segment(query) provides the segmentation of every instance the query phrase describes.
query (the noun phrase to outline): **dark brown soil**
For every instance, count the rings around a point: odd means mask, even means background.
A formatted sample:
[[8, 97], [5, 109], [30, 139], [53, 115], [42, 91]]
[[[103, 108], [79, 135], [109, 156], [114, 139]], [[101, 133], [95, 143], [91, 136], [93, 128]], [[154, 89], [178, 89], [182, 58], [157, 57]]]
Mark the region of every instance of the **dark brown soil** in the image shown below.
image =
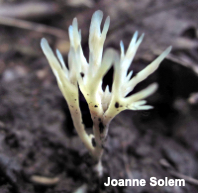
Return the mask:
[[[179, 187], [159, 186], [153, 187], [149, 185], [150, 176], [160, 179], [167, 177], [173, 179], [178, 178], [178, 173], [198, 180], [198, 104], [197, 95], [191, 93], [198, 93], [198, 72], [197, 68], [198, 60], [198, 27], [197, 23], [198, 13], [198, 2], [192, 0], [187, 2], [181, 0], [165, 1], [161, 0], [135, 1], [120, 0], [98, 1], [91, 0], [79, 1], [74, 5], [69, 1], [32, 1], [6, 0], [0, 2], [0, 16], [5, 13], [1, 12], [6, 4], [9, 8], [6, 17], [13, 16], [14, 8], [25, 3], [44, 3], [47, 9], [49, 7], [48, 3], [53, 3], [54, 10], [40, 13], [38, 9], [32, 10], [37, 13], [33, 16], [27, 13], [23, 17], [18, 14], [25, 11], [23, 7], [14, 17], [17, 19], [29, 21], [62, 29], [67, 33], [67, 29], [73, 17], [77, 16], [83, 37], [83, 49], [88, 57], [88, 27], [90, 23], [91, 16], [96, 9], [103, 9], [105, 17], [110, 14], [111, 20], [111, 27], [105, 46], [119, 49], [119, 42], [122, 38], [126, 48], [135, 30], [146, 35], [144, 40], [131, 67], [134, 71], [134, 75], [148, 64], [169, 45], [173, 45], [173, 50], [167, 59], [163, 61], [159, 69], [145, 81], [138, 85], [135, 91], [145, 87], [152, 82], [159, 82], [159, 89], [155, 94], [148, 98], [148, 103], [156, 108], [149, 111], [126, 111], [121, 113], [112, 121], [102, 161], [104, 168], [104, 176], [99, 180], [93, 170], [93, 162], [86, 149], [78, 137], [74, 128], [66, 102], [59, 90], [50, 68], [40, 48], [40, 38], [45, 37], [53, 48], [58, 48], [63, 54], [66, 61], [69, 44], [67, 36], [60, 38], [60, 34], [56, 36], [48, 33], [40, 33], [33, 30], [23, 29], [2, 24], [0, 19], [0, 164], [0, 193], [75, 193], [78, 188], [85, 187], [87, 193], [132, 193], [198, 193], [198, 181], [186, 180], [186, 187]], [[145, 179], [148, 184], [144, 187], [105, 187], [104, 183], [108, 176], [115, 179]], [[85, 100], [80, 96], [84, 122], [88, 132], [91, 132], [92, 121]], [[104, 80], [104, 84], [112, 84], [112, 68]], [[27, 4], [30, 10], [32, 5]]]

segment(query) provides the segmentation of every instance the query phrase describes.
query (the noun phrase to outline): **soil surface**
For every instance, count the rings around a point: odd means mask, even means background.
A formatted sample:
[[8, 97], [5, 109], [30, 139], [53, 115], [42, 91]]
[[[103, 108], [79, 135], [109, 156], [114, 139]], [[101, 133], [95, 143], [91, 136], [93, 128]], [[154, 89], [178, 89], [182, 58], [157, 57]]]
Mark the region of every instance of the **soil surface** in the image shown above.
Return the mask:
[[[189, 1], [175, 0], [170, 1], [156, 0], [137, 1], [121, 0], [94, 0], [64, 0], [48, 1], [0, 0], [0, 7], [0, 193], [133, 193], [198, 193], [198, 138], [198, 26], [197, 22], [198, 14], [198, 1], [194, 0]], [[93, 169], [94, 164], [86, 149], [80, 140], [74, 128], [66, 102], [58, 88], [55, 78], [40, 47], [40, 41], [43, 36], [48, 40], [53, 49], [58, 48], [63, 55], [66, 62], [69, 48], [67, 29], [73, 18], [77, 17], [79, 26], [82, 30], [82, 46], [86, 56], [88, 57], [88, 31], [92, 14], [98, 9], [103, 10], [105, 19], [109, 14], [111, 18], [111, 25], [104, 48], [111, 47], [119, 51], [119, 41], [123, 39], [126, 49], [134, 32], [138, 30], [140, 34], [145, 33], [145, 37], [130, 68], [134, 70], [133, 76], [147, 65], [171, 44], [173, 47], [172, 52], [161, 64], [158, 70], [146, 80], [141, 83], [136, 87], [134, 92], [143, 88], [153, 82], [158, 82], [159, 88], [157, 92], [148, 98], [148, 104], [154, 106], [154, 110], [144, 111], [125, 111], [119, 114], [111, 123], [108, 137], [102, 162], [104, 167], [104, 176], [99, 180]], [[145, 186], [104, 187], [107, 177], [115, 179], [144, 179], [148, 182]], [[166, 177], [173, 179], [183, 178], [187, 181], [185, 187], [173, 186], [150, 186], [149, 181], [152, 176], [162, 180]], [[88, 132], [92, 132], [92, 123], [87, 105], [82, 95], [80, 95], [80, 104], [83, 115], [83, 120]], [[104, 85], [111, 84], [112, 80], [113, 69], [104, 77]]]

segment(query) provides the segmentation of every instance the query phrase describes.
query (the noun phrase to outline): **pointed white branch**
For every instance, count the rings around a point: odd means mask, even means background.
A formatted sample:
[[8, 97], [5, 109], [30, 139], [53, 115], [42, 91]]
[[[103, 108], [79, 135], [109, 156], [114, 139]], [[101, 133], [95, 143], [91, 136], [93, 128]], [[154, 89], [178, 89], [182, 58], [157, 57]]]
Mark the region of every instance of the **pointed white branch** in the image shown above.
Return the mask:
[[[76, 131], [90, 153], [98, 162], [97, 168], [99, 173], [102, 171], [101, 158], [103, 151], [104, 140], [107, 135], [110, 122], [117, 114], [126, 109], [137, 110], [147, 110], [153, 108], [152, 106], [146, 104], [145, 98], [151, 95], [156, 91], [157, 87], [156, 82], [146, 88], [128, 97], [126, 97], [134, 88], [137, 84], [145, 79], [156, 70], [163, 59], [169, 54], [171, 47], [165, 50], [161, 55], [145, 68], [132, 78], [133, 71], [127, 73], [139, 46], [143, 39], [144, 35], [143, 33], [138, 39], [138, 32], [135, 32], [125, 53], [124, 45], [122, 41], [120, 43], [121, 54], [120, 55], [115, 51], [109, 48], [103, 55], [103, 47], [110, 24], [110, 17], [106, 18], [102, 32], [101, 31], [101, 26], [103, 15], [102, 11], [96, 11], [92, 16], [89, 34], [89, 64], [87, 61], [83, 53], [81, 42], [81, 32], [78, 28], [78, 23], [75, 17], [71, 25], [68, 30], [70, 42], [70, 48], [68, 56], [68, 69], [61, 54], [58, 50], [56, 51], [57, 59], [45, 39], [41, 39], [41, 46], [44, 53], [48, 60], [53, 72], [55, 75], [60, 89], [68, 104]], [[79, 103], [78, 85], [88, 104], [93, 122], [93, 135], [88, 135], [86, 132], [82, 123], [82, 118]], [[114, 73], [112, 91], [109, 90], [109, 85], [103, 92], [102, 85], [103, 78], [113, 64], [114, 66]]]

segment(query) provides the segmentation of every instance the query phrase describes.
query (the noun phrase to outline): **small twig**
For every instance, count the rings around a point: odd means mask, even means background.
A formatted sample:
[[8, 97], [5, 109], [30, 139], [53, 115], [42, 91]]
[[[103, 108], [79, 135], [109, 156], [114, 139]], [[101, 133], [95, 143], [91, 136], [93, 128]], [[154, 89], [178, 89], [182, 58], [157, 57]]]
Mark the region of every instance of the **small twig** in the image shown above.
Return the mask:
[[183, 179], [187, 182], [194, 185], [198, 185], [198, 180], [193, 178], [189, 176], [187, 176], [178, 172], [173, 170], [170, 164], [164, 159], [162, 159], [161, 161], [160, 159], [160, 164], [167, 169], [168, 172], [174, 177], [178, 178]]
[[183, 179], [187, 182], [194, 185], [198, 185], [198, 180], [193, 178], [189, 176], [187, 176], [175, 171], [169, 171], [170, 174], [175, 177]]
[[63, 30], [41, 24], [36, 23], [28, 21], [21, 20], [19, 19], [6, 17], [0, 16], [0, 25], [4, 25], [14, 27], [25, 29], [36, 31], [36, 32], [49, 34], [60, 38], [66, 38], [67, 36], [67, 34]]
[[57, 177], [52, 178], [41, 176], [34, 175], [32, 176], [31, 176], [30, 180], [34, 183], [35, 183], [47, 186], [55, 185], [61, 180]]
[[10, 4], [5, 3], [1, 4], [0, 9], [0, 16], [15, 18], [26, 19], [37, 19], [44, 18], [60, 13], [60, 6], [57, 5], [59, 4], [52, 2], [24, 2], [20, 3], [16, 3]]

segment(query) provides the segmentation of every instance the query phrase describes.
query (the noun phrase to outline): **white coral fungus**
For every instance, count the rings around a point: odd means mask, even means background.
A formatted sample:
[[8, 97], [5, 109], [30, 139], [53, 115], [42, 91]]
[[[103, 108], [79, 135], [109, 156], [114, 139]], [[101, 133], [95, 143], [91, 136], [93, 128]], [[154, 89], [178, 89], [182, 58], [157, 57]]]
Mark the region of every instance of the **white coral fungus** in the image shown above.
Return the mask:
[[[128, 73], [129, 68], [136, 52], [143, 39], [143, 34], [138, 39], [138, 33], [135, 32], [125, 53], [125, 51], [123, 42], [120, 43], [121, 52], [120, 57], [114, 49], [108, 49], [103, 53], [103, 46], [109, 27], [110, 21], [110, 17], [106, 18], [102, 32], [100, 31], [103, 15], [103, 11], [96, 11], [92, 17], [89, 35], [89, 60], [87, 61], [83, 53], [81, 45], [81, 30], [78, 29], [77, 19], [75, 17], [69, 29], [70, 48], [68, 58], [68, 69], [66, 66], [62, 56], [58, 50], [56, 51], [57, 57], [54, 54], [48, 44], [47, 40], [43, 38], [41, 41], [41, 47], [57, 79], [58, 85], [68, 104], [75, 127], [81, 139], [91, 154], [98, 162], [98, 170], [101, 175], [101, 162], [100, 162], [103, 151], [104, 139], [106, 138], [110, 121], [120, 112], [127, 109], [136, 110], [147, 110], [152, 108], [152, 106], [146, 104], [145, 98], [149, 96], [155, 92], [157, 88], [157, 84], [155, 82], [143, 90], [128, 97], [126, 97], [134, 88], [137, 84], [145, 79], [156, 70], [163, 59], [168, 55], [171, 50], [171, 47], [168, 48], [158, 57], [154, 61], [132, 78], [132, 71]], [[88, 104], [93, 122], [93, 135], [88, 135], [86, 132], [82, 123], [82, 117], [79, 105], [79, 98], [78, 85]], [[109, 90], [109, 86], [108, 85], [104, 91], [102, 88], [102, 81], [104, 76], [111, 67], [114, 64], [114, 76], [113, 80], [112, 91]]]

